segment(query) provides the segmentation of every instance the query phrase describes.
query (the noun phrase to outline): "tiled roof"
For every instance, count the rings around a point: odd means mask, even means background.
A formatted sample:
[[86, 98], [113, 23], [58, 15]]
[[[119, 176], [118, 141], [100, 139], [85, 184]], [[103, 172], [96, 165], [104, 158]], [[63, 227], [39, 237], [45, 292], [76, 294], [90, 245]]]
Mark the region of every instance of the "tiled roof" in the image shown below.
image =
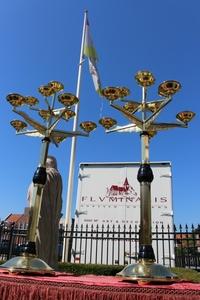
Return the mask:
[[10, 213], [12, 214], [8, 215], [4, 221], [11, 223], [28, 223], [28, 216], [24, 214], [14, 214]]

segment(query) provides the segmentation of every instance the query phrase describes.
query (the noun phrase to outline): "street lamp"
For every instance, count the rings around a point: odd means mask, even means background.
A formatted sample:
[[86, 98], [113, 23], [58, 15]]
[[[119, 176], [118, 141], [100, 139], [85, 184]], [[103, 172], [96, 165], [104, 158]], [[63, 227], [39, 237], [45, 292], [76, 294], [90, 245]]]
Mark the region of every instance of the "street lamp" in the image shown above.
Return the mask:
[[[108, 87], [102, 90], [102, 95], [109, 100], [110, 106], [123, 114], [131, 123], [125, 126], [116, 126], [117, 122], [113, 119], [109, 117], [105, 117], [99, 120], [99, 123], [105, 128], [107, 133], [114, 132], [136, 132], [140, 133], [141, 145], [141, 163], [138, 171], [137, 178], [140, 184], [140, 197], [141, 201], [140, 206], [140, 221], [139, 246], [138, 263], [126, 266], [118, 275], [119, 275], [128, 280], [135, 280], [140, 282], [163, 281], [173, 281], [176, 277], [176, 275], [171, 273], [169, 269], [161, 265], [155, 263], [155, 257], [152, 245], [151, 218], [151, 183], [154, 177], [150, 164], [149, 155], [149, 140], [159, 131], [179, 127], [187, 128], [190, 121], [194, 116], [196, 114], [190, 111], [185, 111], [178, 113], [176, 117], [179, 122], [171, 123], [156, 123], [155, 120], [160, 113], [171, 100], [173, 95], [182, 87], [178, 81], [172, 80], [165, 81], [158, 86], [158, 93], [161, 97], [159, 100], [147, 101], [147, 88], [154, 84], [155, 79], [152, 73], [148, 71], [140, 71], [134, 76], [137, 82], [142, 89], [142, 98], [141, 102], [133, 101], [125, 99], [130, 93], [128, 89], [124, 87]], [[124, 105], [122, 106], [114, 103], [116, 100], [120, 100]], [[135, 116], [139, 112], [141, 113], [141, 117]]]
[[[42, 143], [39, 164], [33, 176], [33, 182], [34, 186], [29, 217], [27, 241], [22, 250], [22, 255], [12, 258], [2, 265], [1, 268], [6, 269], [11, 272], [15, 272], [41, 274], [53, 274], [54, 270], [45, 262], [36, 256], [36, 242], [38, 226], [39, 221], [43, 189], [46, 181], [46, 162], [49, 146], [51, 142], [58, 146], [58, 144], [68, 137], [81, 136], [88, 136], [90, 131], [91, 131], [95, 128], [95, 124], [89, 121], [81, 123], [83, 129], [89, 127], [89, 130], [81, 131], [62, 131], [64, 130], [54, 129], [61, 120], [67, 121], [75, 115], [74, 111], [70, 109], [73, 105], [78, 103], [79, 99], [74, 95], [70, 93], [59, 93], [65, 88], [59, 81], [52, 81], [47, 84], [39, 87], [39, 92], [44, 98], [45, 109], [37, 107], [39, 102], [37, 98], [31, 96], [25, 97], [19, 94], [14, 93], [10, 94], [6, 97], [7, 101], [13, 106], [13, 111], [25, 120], [15, 120], [11, 121], [11, 125], [15, 128], [17, 134], [24, 134], [30, 136], [42, 138]], [[24, 106], [27, 108], [38, 113], [45, 123], [44, 125], [32, 118], [23, 110], [19, 110], [19, 107]], [[62, 105], [62, 107], [55, 109], [55, 103], [57, 99]], [[31, 130], [27, 129], [27, 123], [34, 128]]]

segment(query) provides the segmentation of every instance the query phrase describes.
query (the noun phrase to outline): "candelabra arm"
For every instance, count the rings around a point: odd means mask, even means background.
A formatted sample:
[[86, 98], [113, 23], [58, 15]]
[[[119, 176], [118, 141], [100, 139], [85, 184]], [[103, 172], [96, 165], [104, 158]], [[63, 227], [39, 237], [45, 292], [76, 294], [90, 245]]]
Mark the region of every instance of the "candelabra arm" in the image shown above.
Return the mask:
[[165, 106], [171, 102], [172, 98], [173, 97], [170, 97], [166, 98], [158, 109], [150, 116], [145, 121], [145, 127], [148, 128], [148, 127], [156, 118], [160, 113]]
[[166, 130], [179, 127], [182, 128], [187, 128], [188, 126], [187, 124], [183, 123], [155, 123], [151, 124], [148, 128], [148, 130], [157, 131]]
[[105, 131], [106, 133], [119, 132], [125, 132], [129, 133], [136, 132], [141, 132], [141, 129], [137, 126], [136, 125], [131, 123], [132, 124], [128, 124], [123, 126], [116, 126], [111, 129], [109, 129]]
[[64, 114], [68, 109], [68, 108], [63, 109], [65, 110], [60, 111], [59, 115], [56, 117], [54, 122], [50, 125], [48, 129], [49, 131], [49, 133], [51, 133], [58, 123]]
[[44, 135], [45, 130], [46, 132], [46, 127], [41, 124], [38, 122], [37, 122], [31, 118], [30, 119], [29, 115], [22, 111], [18, 110], [14, 109], [16, 110], [12, 110], [16, 113], [23, 117], [26, 122], [41, 133], [42, 134]]
[[50, 110], [51, 110], [50, 104], [49, 103], [47, 97], [44, 98], [46, 99], [44, 99], [47, 105], [49, 111]]
[[[50, 118], [48, 119], [47, 124], [46, 123], [48, 130], [50, 126], [51, 126], [53, 117], [54, 116], [53, 111], [55, 104], [56, 97], [56, 93], [52, 95], [52, 97], [51, 106], [48, 105], [48, 109], [50, 114]], [[56, 126], [58, 122], [57, 122], [54, 127]]]
[[124, 114], [126, 118], [128, 118], [132, 123], [137, 125], [138, 127], [142, 129], [143, 127], [143, 122], [141, 120], [125, 109], [115, 104], [111, 104], [112, 107], [118, 110]]
[[[29, 106], [29, 109], [36, 111], [38, 111], [39, 113], [40, 109], [36, 107]], [[14, 111], [14, 110], [13, 109], [13, 111]]]
[[57, 95], [57, 93], [54, 93], [52, 96], [51, 109], [52, 111], [54, 109], [56, 97]]

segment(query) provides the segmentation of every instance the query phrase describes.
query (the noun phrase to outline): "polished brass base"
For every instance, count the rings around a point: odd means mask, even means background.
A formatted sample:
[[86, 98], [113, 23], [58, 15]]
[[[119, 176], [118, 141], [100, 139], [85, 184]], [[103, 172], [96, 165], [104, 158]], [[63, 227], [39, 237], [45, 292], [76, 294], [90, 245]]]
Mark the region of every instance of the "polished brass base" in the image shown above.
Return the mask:
[[12, 273], [20, 273], [25, 274], [29, 273], [36, 275], [55, 275], [55, 271], [46, 263], [42, 260], [33, 255], [27, 255], [27, 254], [23, 256], [17, 256], [9, 260], [0, 266], [0, 270], [5, 270], [5, 272]]
[[159, 264], [157, 264], [151, 261], [146, 260], [142, 259], [144, 260], [141, 260], [137, 263], [126, 266], [121, 272], [117, 273], [117, 276], [121, 276], [123, 281], [136, 281], [140, 284], [148, 284], [157, 282], [166, 283], [178, 282], [178, 277], [170, 271], [170, 269], [163, 266]]

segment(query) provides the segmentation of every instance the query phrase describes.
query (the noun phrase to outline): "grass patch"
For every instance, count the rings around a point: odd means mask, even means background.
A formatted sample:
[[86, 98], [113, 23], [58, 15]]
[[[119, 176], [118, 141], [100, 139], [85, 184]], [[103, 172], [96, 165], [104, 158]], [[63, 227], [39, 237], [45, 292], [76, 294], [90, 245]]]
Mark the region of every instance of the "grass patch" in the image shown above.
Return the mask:
[[[63, 263], [59, 263], [59, 268], [58, 270], [62, 272], [72, 273], [78, 275], [82, 275], [91, 274], [109, 276], [114, 276], [124, 268], [124, 266], [114, 265], [103, 265], [87, 264], [83, 264]], [[172, 273], [175, 273], [178, 277], [180, 279], [192, 282], [195, 282], [200, 283], [200, 273], [196, 271], [191, 269], [179, 268], [171, 268]]]
[[82, 264], [64, 263], [59, 263], [59, 265], [58, 270], [60, 271], [72, 273], [78, 275], [82, 275], [91, 274], [109, 276], [115, 276], [116, 274], [117, 273], [123, 269], [123, 266], [113, 265], [106, 265], [88, 264]]
[[171, 268], [171, 271], [177, 275], [179, 279], [181, 279], [192, 282], [200, 283], [200, 273], [196, 271], [191, 269], [179, 268]]

